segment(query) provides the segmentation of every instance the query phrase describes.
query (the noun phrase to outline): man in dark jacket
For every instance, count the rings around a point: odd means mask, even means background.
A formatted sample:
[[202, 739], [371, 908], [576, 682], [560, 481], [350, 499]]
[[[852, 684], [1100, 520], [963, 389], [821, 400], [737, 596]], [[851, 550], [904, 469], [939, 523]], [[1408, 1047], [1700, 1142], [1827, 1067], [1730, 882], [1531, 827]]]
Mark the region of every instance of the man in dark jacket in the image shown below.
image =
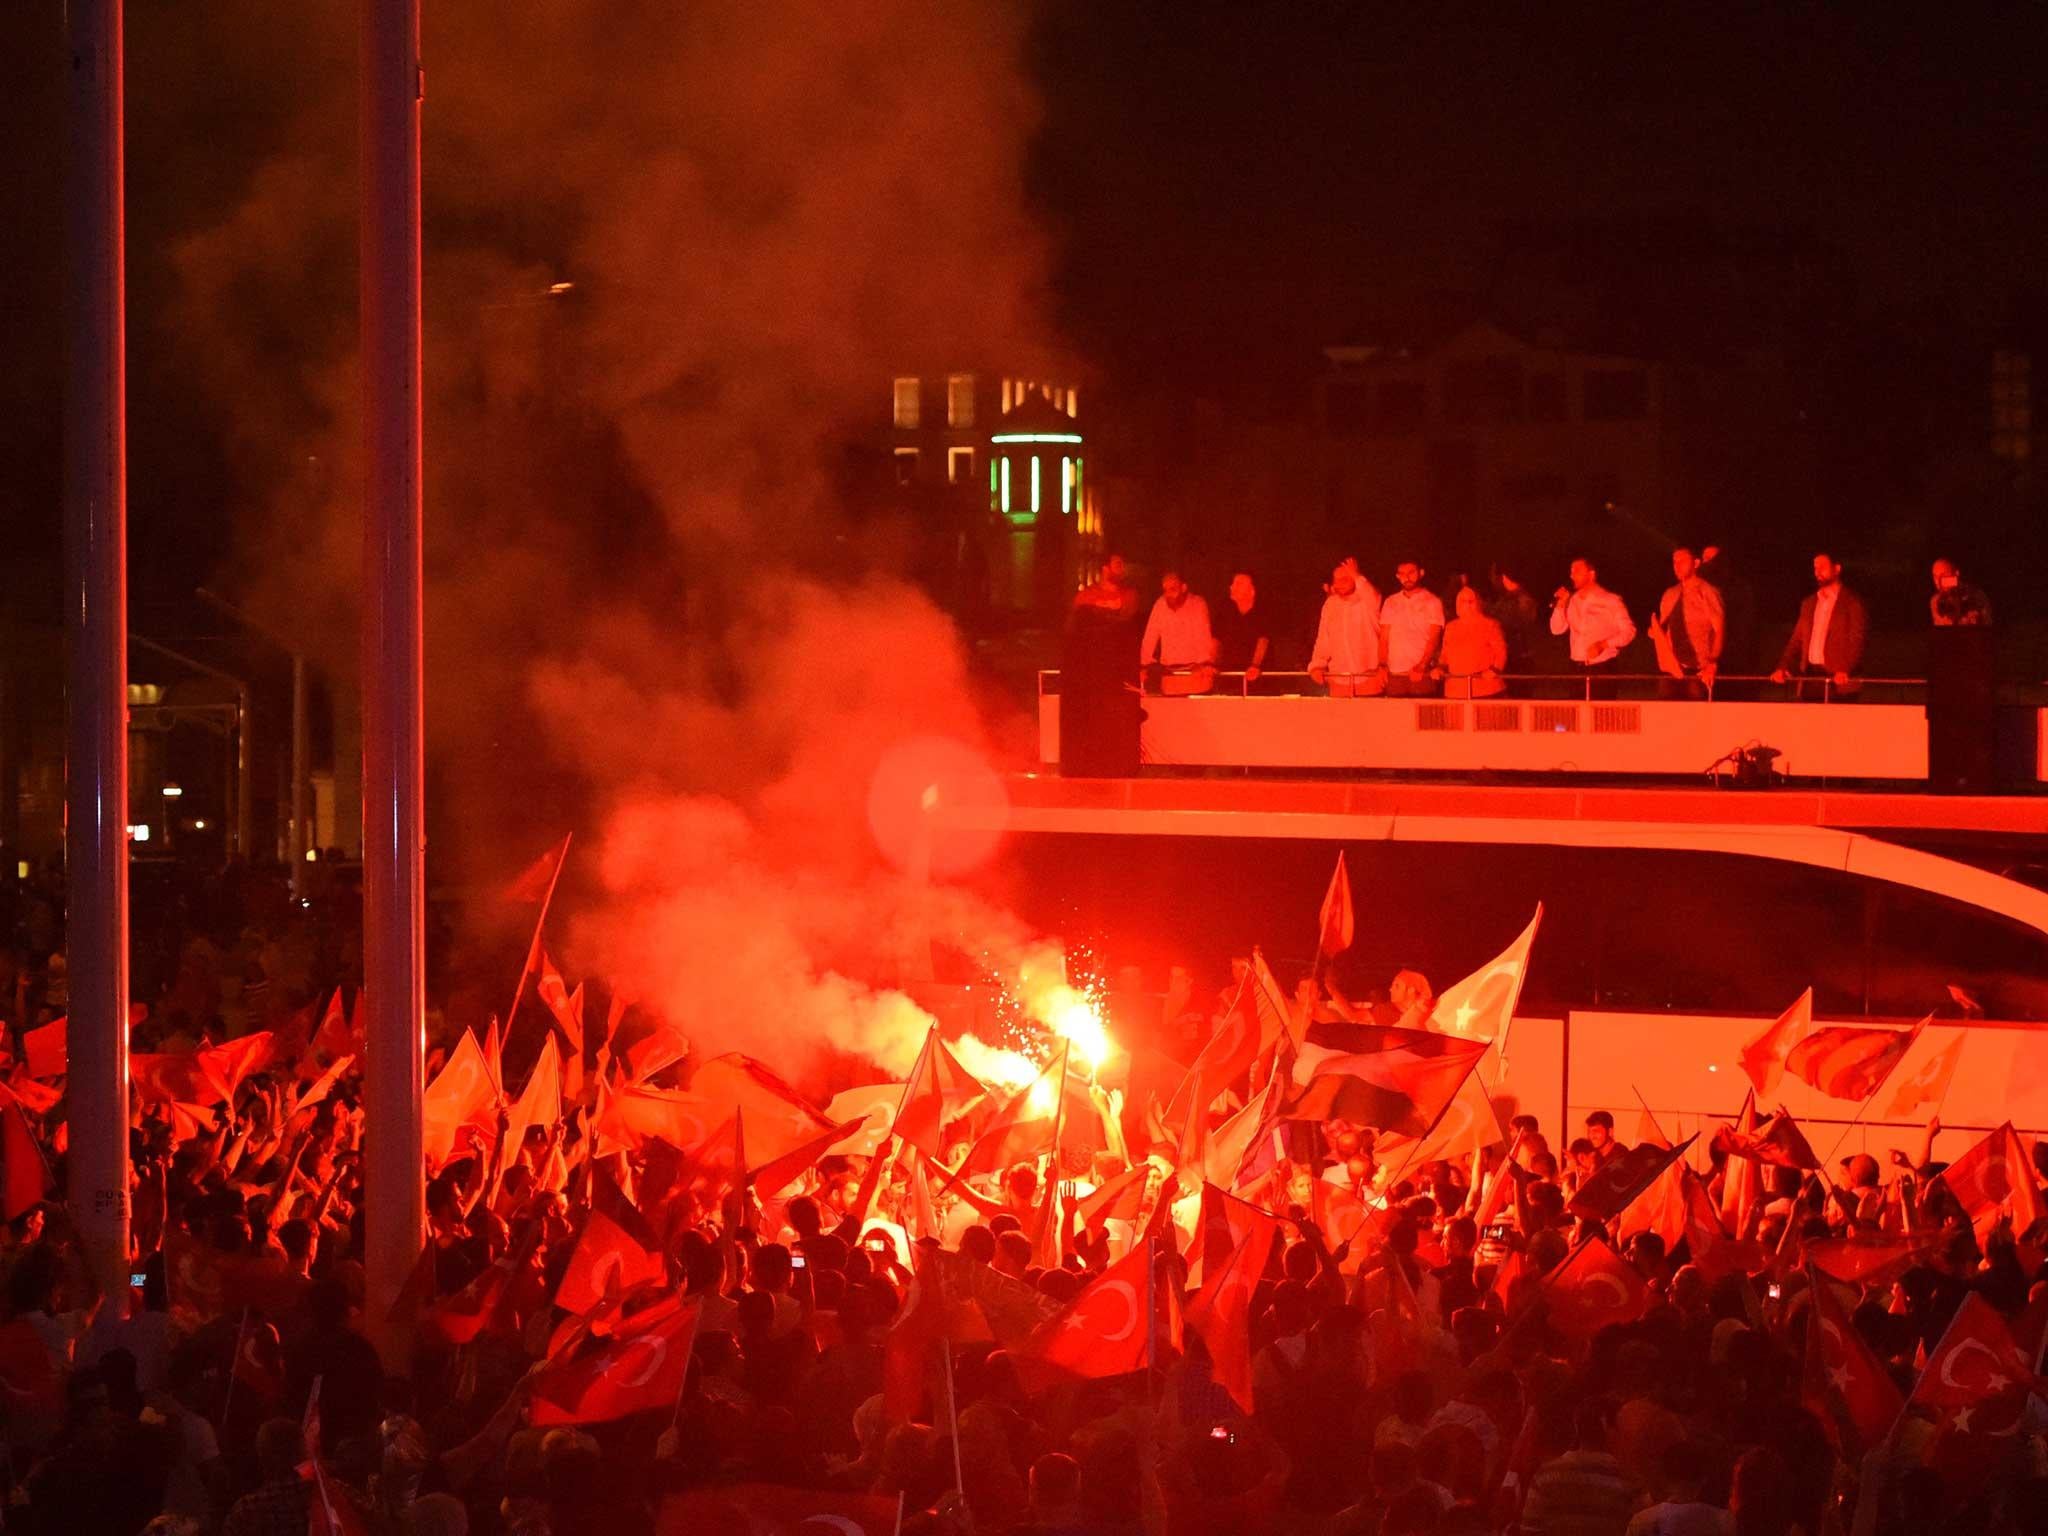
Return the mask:
[[1812, 566], [1817, 589], [1803, 600], [1796, 624], [1771, 679], [1781, 685], [1796, 676], [1802, 679], [1798, 689], [1800, 698], [1851, 698], [1860, 688], [1859, 672], [1868, 634], [1868, 613], [1861, 599], [1842, 581], [1842, 567], [1830, 553], [1816, 553]]

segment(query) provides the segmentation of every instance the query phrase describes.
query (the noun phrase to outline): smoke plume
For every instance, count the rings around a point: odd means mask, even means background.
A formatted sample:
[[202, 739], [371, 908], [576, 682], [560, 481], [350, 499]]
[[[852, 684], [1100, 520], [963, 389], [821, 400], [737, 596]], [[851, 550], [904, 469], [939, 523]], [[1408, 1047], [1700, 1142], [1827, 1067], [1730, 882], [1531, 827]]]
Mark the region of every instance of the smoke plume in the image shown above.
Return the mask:
[[[1050, 368], [1059, 351], [1042, 318], [1048, 247], [1027, 210], [1021, 173], [1037, 110], [1022, 63], [1027, 10], [906, 0], [826, 7], [793, 0], [577, 5], [443, 0], [427, 9], [425, 47], [430, 816], [436, 883], [512, 868], [571, 822], [600, 830], [596, 892], [566, 917], [568, 967], [607, 972], [711, 1048], [743, 1047], [791, 1066], [819, 1040], [905, 1066], [924, 1019], [895, 988], [933, 935], [1015, 966], [1034, 942], [1009, 919], [950, 888], [920, 888], [876, 856], [865, 813], [869, 776], [892, 744], [917, 733], [989, 744], [953, 626], [900, 573], [912, 529], [847, 515], [846, 445], [884, 422], [891, 374], [965, 367]], [[246, 0], [208, 9], [227, 63], [212, 83], [263, 104], [235, 141], [262, 151], [172, 253], [177, 292], [163, 330], [218, 411], [244, 534], [228, 583], [345, 681], [354, 670], [360, 491], [355, 367], [353, 43], [346, 6], [298, 10], [291, 49], [253, 59], [236, 39], [278, 39], [266, 6]], [[197, 114], [215, 56], [190, 43], [179, 49]]]

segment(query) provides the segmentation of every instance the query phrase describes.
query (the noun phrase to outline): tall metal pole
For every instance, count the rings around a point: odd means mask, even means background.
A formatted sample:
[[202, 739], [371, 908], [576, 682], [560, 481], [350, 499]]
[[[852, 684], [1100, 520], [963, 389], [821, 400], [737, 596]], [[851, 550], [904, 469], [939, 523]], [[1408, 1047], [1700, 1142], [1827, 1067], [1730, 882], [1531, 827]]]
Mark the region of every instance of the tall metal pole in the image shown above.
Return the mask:
[[303, 655], [293, 652], [291, 660], [291, 765], [290, 809], [292, 833], [290, 844], [290, 888], [295, 897], [303, 894], [307, 853], [312, 844], [307, 817], [307, 768], [309, 748], [309, 734], [306, 661]]
[[402, 1366], [408, 1350], [405, 1320], [389, 1316], [420, 1251], [424, 1224], [421, 1117], [424, 1001], [421, 210], [419, 0], [360, 0], [360, 295], [365, 453], [363, 666], [365, 732], [363, 758], [366, 1060], [367, 1312], [387, 1366]]
[[253, 783], [251, 775], [252, 731], [252, 710], [250, 690], [246, 683], [237, 682], [234, 850], [245, 862], [253, 856]]
[[65, 618], [68, 645], [67, 870], [67, 947], [70, 979], [68, 1200], [90, 1265], [108, 1297], [124, 1296], [128, 1272], [128, 778], [125, 556], [125, 326], [122, 0], [68, 0], [66, 24], [71, 79], [68, 116], [66, 318], [69, 345], [64, 436]]

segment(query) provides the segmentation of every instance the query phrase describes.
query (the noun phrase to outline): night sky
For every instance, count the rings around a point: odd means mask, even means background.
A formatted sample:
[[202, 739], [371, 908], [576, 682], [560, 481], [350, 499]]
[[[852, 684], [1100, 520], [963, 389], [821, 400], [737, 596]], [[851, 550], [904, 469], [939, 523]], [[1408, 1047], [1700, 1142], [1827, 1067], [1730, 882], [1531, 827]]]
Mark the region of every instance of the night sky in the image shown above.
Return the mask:
[[[2038, 63], [2048, 52], [2048, 13], [2041, 8], [1603, 8], [1512, 19], [1481, 9], [1389, 16], [1385, 8], [1328, 4], [1135, 6], [1052, 0], [1037, 10], [1025, 57], [1043, 109], [1026, 165], [1031, 211], [1053, 237], [1058, 321], [1101, 393], [1098, 420], [1121, 419], [1135, 466], [1147, 461], [1143, 436], [1202, 396], [1253, 412], [1300, 411], [1321, 344], [1394, 331], [1511, 294], [1529, 231], [1572, 229], [1610, 312], [1660, 308], [1647, 324], [1681, 328], [1684, 291], [1652, 282], [1676, 249], [1695, 262], [1761, 243], [1802, 274], [1780, 308], [1811, 324], [1820, 292], [1828, 325], [1876, 360], [1921, 359], [1956, 336], [1993, 337], [2039, 324], [2048, 262], [2048, 127]], [[133, 515], [140, 595], [206, 580], [225, 551], [236, 474], [206, 409], [185, 396], [178, 364], [147, 347], [172, 296], [164, 252], [220, 215], [270, 151], [304, 73], [347, 69], [347, 57], [294, 52], [281, 22], [240, 55], [205, 7], [139, 0], [130, 5]], [[59, 364], [61, 11], [55, 0], [28, 0], [0, 14], [0, 121], [12, 166], [0, 243], [0, 515], [17, 558], [54, 555]], [[1783, 322], [1767, 298], [1747, 310], [1758, 331]]]

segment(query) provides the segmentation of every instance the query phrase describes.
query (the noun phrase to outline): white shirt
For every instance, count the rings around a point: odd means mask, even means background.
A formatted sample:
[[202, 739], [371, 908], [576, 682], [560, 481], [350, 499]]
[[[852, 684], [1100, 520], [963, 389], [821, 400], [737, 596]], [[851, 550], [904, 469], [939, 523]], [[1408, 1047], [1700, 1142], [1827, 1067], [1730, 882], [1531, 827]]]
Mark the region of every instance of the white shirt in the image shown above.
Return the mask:
[[1431, 630], [1441, 631], [1445, 624], [1445, 614], [1441, 601], [1431, 592], [1418, 587], [1412, 590], [1397, 590], [1387, 597], [1381, 607], [1380, 622], [1388, 631], [1386, 664], [1392, 672], [1407, 672], [1423, 664], [1431, 655]]
[[1141, 642], [1140, 665], [1153, 659], [1156, 647], [1158, 661], [1167, 666], [1207, 664], [1215, 659], [1215, 645], [1205, 600], [1196, 594], [1188, 593], [1177, 610], [1170, 606], [1163, 595], [1154, 603]]
[[1361, 675], [1375, 671], [1381, 664], [1378, 635], [1381, 600], [1372, 584], [1360, 577], [1350, 598], [1330, 594], [1323, 607], [1311, 661], [1311, 669], [1323, 668], [1340, 675]]
[[1575, 662], [1584, 663], [1603, 648], [1610, 653], [1618, 652], [1635, 639], [1636, 629], [1621, 598], [1596, 583], [1573, 593], [1565, 604], [1552, 607], [1549, 628], [1553, 635], [1569, 634], [1570, 657]]
[[1810, 636], [1806, 654], [1808, 664], [1823, 671], [1826, 667], [1825, 643], [1840, 589], [1838, 582], [1817, 589]]

